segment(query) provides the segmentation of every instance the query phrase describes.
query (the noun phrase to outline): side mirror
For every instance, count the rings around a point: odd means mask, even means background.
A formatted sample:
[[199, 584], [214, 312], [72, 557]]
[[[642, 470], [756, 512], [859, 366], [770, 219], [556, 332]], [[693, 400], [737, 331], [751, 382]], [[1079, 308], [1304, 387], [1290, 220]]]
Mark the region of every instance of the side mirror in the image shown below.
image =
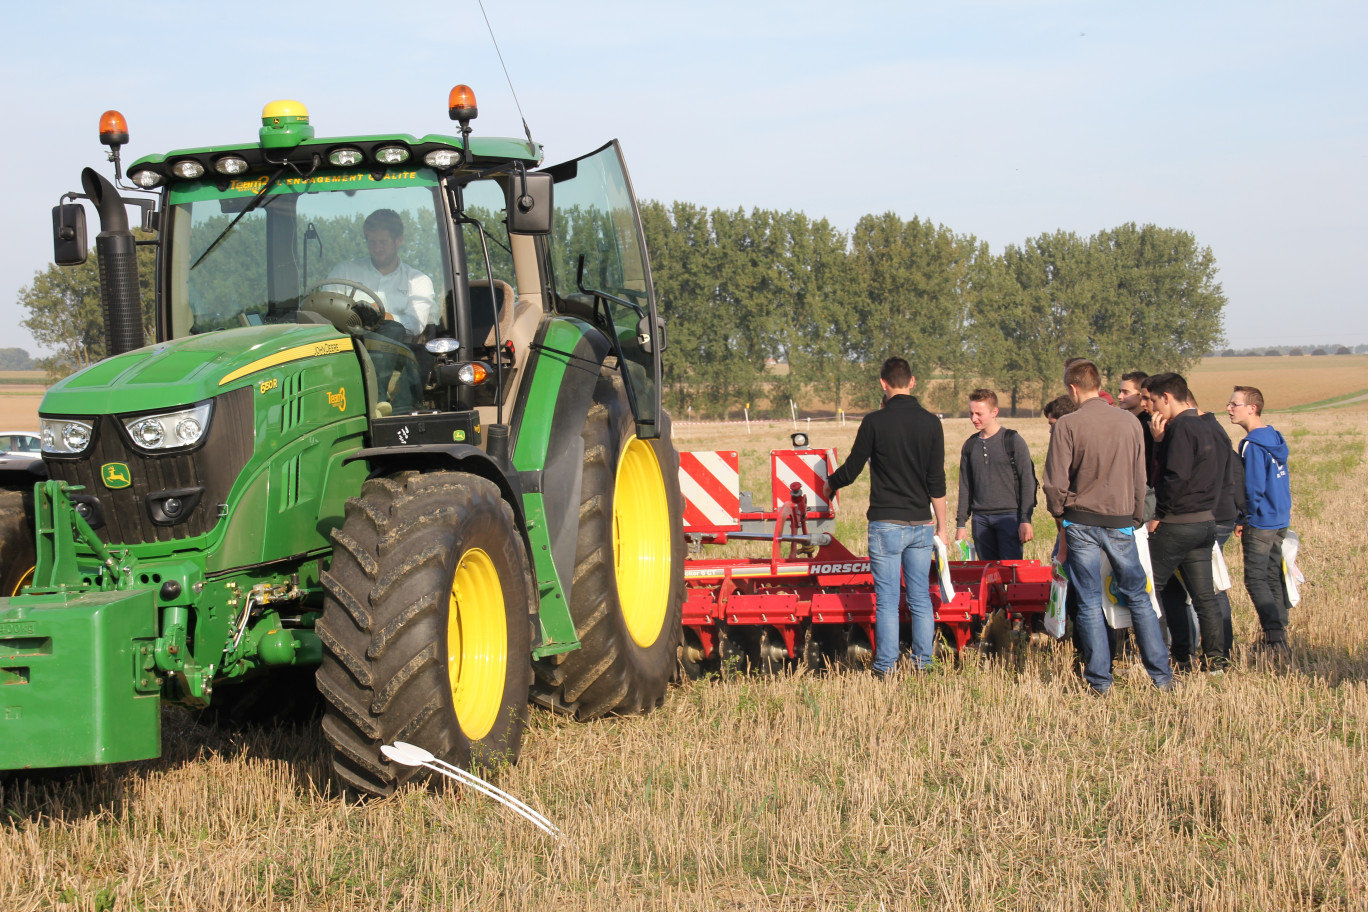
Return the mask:
[[507, 192], [507, 203], [506, 207], [508, 230], [512, 234], [545, 236], [551, 234], [553, 209], [553, 178], [549, 173], [541, 172], [527, 173], [511, 173], [506, 184]]
[[52, 208], [54, 247], [54, 262], [59, 266], [76, 266], [86, 262], [88, 254], [85, 211], [80, 203], [64, 203]]

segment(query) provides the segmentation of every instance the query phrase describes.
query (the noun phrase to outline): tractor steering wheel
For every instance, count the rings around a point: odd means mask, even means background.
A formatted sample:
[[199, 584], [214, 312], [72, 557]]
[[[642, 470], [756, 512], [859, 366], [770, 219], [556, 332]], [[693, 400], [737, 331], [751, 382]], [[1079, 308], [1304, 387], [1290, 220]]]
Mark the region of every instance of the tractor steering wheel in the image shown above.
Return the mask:
[[[359, 282], [337, 278], [326, 278], [312, 285], [306, 293], [306, 300], [313, 295], [327, 295], [343, 298], [348, 302], [347, 306], [355, 315], [364, 329], [372, 329], [387, 317], [387, 312], [382, 299], [376, 292]], [[326, 286], [341, 286], [346, 291], [321, 291]], [[370, 300], [363, 300], [357, 297], [358, 292], [365, 294]], [[301, 309], [321, 309], [306, 307], [301, 305]]]

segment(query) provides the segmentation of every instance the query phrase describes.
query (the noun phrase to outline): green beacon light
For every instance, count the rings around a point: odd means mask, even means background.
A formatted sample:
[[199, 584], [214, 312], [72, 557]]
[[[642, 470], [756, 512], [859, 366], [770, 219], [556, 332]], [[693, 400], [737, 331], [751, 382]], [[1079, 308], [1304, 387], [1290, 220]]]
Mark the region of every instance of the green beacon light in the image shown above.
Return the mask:
[[306, 107], [301, 102], [290, 100], [278, 100], [267, 104], [262, 110], [262, 126], [260, 132], [260, 143], [263, 148], [273, 149], [280, 148], [292, 148], [314, 137], [314, 129], [309, 123], [309, 115]]

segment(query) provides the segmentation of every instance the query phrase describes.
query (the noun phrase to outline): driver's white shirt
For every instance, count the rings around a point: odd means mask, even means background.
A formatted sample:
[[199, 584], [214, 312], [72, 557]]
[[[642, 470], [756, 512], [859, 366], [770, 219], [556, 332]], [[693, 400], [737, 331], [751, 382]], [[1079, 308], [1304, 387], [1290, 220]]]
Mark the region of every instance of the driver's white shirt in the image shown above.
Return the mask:
[[383, 274], [375, 268], [370, 257], [339, 262], [329, 273], [329, 277], [361, 283], [379, 295], [386, 310], [398, 320], [412, 336], [418, 336], [427, 325], [436, 322], [436, 307], [434, 286], [430, 276], [401, 261], [391, 273]]

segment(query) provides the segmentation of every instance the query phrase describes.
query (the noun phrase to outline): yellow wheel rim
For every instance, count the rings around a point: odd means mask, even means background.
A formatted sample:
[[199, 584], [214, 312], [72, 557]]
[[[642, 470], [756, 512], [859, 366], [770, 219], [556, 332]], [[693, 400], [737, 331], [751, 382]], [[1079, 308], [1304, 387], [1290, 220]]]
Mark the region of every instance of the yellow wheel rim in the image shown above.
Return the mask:
[[617, 587], [624, 618], [631, 637], [639, 646], [649, 647], [660, 637], [667, 612], [670, 594], [673, 535], [676, 531], [671, 528], [667, 492], [659, 463], [650, 444], [634, 437], [628, 444], [618, 466], [613, 507], [613, 541]]
[[450, 593], [447, 626], [447, 669], [454, 710], [461, 729], [470, 740], [478, 740], [486, 736], [494, 726], [501, 708], [508, 661], [508, 647], [504, 598], [498, 572], [488, 554], [474, 547], [463, 554], [456, 568]]
[[5, 594], [10, 597], [15, 597], [19, 595], [24, 587], [32, 585], [36, 567], [30, 567], [22, 577], [18, 581], [11, 592]]

